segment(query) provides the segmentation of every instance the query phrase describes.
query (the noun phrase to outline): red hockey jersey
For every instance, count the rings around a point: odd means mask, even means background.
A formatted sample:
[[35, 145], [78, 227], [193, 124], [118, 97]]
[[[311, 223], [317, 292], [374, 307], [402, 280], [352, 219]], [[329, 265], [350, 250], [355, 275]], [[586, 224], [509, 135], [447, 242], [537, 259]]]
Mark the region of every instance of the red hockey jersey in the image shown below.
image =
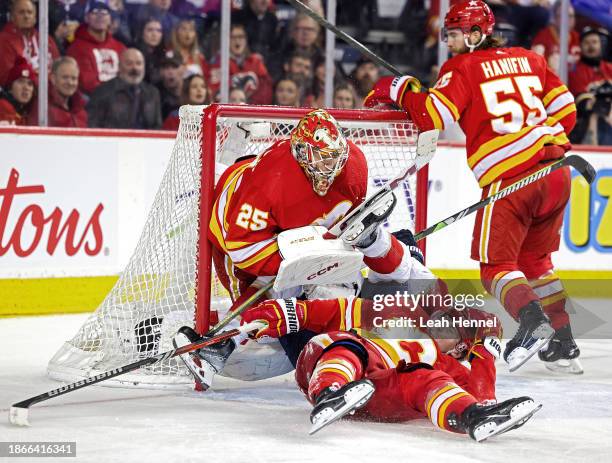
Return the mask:
[[367, 189], [367, 163], [364, 155], [356, 145], [349, 141], [349, 155], [347, 163], [324, 197], [314, 193], [311, 182], [292, 155], [289, 140], [283, 140], [276, 143], [253, 160], [237, 163], [226, 170], [217, 184], [212, 214], [209, 226], [209, 238], [215, 247], [228, 255], [235, 267], [252, 275], [276, 275], [281, 260], [275, 236], [282, 231], [308, 225], [321, 225], [329, 228], [354, 207], [364, 200]]
[[543, 146], [549, 144], [564, 146], [566, 150], [570, 148], [568, 136], [576, 121], [576, 110], [573, 96], [557, 76], [548, 68], [544, 57], [523, 48], [492, 48], [454, 56], [443, 65], [436, 85], [426, 93], [405, 92], [401, 104], [421, 130], [444, 129], [458, 121], [466, 136], [468, 163], [481, 187], [503, 178], [509, 178], [520, 174], [543, 159], [544, 153]]

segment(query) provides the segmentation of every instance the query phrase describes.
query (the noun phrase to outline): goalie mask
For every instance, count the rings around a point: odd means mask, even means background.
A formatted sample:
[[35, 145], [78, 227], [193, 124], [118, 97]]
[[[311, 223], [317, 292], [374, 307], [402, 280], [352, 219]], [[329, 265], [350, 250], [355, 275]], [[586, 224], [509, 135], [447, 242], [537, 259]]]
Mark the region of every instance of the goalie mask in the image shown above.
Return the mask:
[[[472, 0], [456, 4], [451, 7], [445, 17], [444, 26], [441, 32], [443, 40], [446, 42], [447, 32], [452, 29], [459, 29], [463, 32], [466, 45], [471, 51], [483, 43], [487, 36], [493, 35], [493, 28], [495, 24], [495, 18], [489, 6], [481, 0]], [[480, 43], [473, 45], [469, 43], [468, 36], [475, 28], [479, 28], [482, 35]]]
[[326, 194], [334, 180], [340, 173], [347, 162], [349, 150], [347, 140], [341, 132], [337, 122], [328, 112], [322, 109], [317, 109], [303, 117], [291, 134], [291, 146], [292, 154], [304, 171], [307, 177], [311, 179], [314, 191], [322, 197]]

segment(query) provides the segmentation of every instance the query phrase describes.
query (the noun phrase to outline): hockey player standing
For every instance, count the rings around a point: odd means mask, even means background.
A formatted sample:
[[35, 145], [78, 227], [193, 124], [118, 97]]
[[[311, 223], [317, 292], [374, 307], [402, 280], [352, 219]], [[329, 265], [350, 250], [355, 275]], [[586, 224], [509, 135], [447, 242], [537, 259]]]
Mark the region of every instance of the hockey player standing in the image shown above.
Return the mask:
[[[369, 108], [383, 103], [401, 106], [421, 130], [444, 129], [458, 121], [466, 136], [467, 160], [482, 190], [482, 198], [487, 197], [563, 156], [570, 148], [568, 135], [575, 124], [576, 110], [573, 97], [566, 87], [548, 67], [544, 58], [523, 48], [502, 48], [500, 42], [492, 36], [495, 21], [491, 10], [483, 1], [473, 0], [453, 5], [446, 16], [444, 34], [453, 57], [443, 64], [435, 87], [421, 94], [419, 81], [411, 76], [381, 78], [363, 103]], [[562, 220], [570, 192], [570, 168], [563, 168], [477, 212], [470, 256], [480, 262], [480, 274], [485, 288], [498, 299], [513, 318], [519, 322], [519, 328], [505, 349], [504, 356], [512, 372], [537, 352], [548, 368], [577, 373], [583, 372], [578, 362], [579, 350], [573, 339], [568, 315], [565, 309], [566, 296], [559, 278], [554, 274], [551, 253], [559, 249]]]

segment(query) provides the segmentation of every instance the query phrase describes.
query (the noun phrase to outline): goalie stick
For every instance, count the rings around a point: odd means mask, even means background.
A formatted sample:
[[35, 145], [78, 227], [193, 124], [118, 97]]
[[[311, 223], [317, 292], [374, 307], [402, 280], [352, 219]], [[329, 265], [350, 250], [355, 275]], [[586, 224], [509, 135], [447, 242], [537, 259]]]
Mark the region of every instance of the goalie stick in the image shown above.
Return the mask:
[[[262, 327], [261, 322], [254, 322], [216, 335], [211, 338], [202, 340], [125, 365], [116, 368], [82, 380], [74, 382], [36, 396], [27, 399], [12, 405], [9, 411], [9, 422], [14, 425], [21, 426], [29, 426], [28, 418], [29, 408], [33, 405], [74, 391], [130, 372], [201, 348], [210, 345], [218, 343], [242, 333], [247, 333]], [[273, 283], [271, 281], [247, 299], [233, 312], [228, 315], [207, 334], [215, 334], [262, 296], [267, 290], [271, 288]]]
[[420, 232], [415, 235], [415, 240], [420, 240], [477, 211], [496, 201], [505, 197], [519, 190], [561, 168], [567, 166], [571, 166], [580, 173], [583, 178], [590, 184], [594, 181], [596, 174], [595, 169], [583, 158], [577, 155], [570, 155], [533, 173], [514, 183], [494, 194], [452, 215]]

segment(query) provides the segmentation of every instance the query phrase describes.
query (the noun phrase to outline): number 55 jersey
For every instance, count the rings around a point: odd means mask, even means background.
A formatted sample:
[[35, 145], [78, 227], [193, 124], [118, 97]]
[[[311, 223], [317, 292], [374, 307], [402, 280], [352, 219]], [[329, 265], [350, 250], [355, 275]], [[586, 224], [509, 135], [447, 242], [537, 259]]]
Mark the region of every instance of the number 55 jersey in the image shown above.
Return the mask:
[[515, 177], [546, 158], [545, 145], [558, 145], [566, 151], [570, 148], [568, 136], [576, 121], [576, 109], [573, 96], [562, 82], [548, 67], [543, 57], [523, 48], [488, 48], [458, 55], [450, 59], [442, 66], [437, 83], [426, 93], [405, 92], [401, 104], [421, 130], [445, 129], [458, 120], [466, 136], [467, 160], [480, 186], [484, 187], [497, 180]]

